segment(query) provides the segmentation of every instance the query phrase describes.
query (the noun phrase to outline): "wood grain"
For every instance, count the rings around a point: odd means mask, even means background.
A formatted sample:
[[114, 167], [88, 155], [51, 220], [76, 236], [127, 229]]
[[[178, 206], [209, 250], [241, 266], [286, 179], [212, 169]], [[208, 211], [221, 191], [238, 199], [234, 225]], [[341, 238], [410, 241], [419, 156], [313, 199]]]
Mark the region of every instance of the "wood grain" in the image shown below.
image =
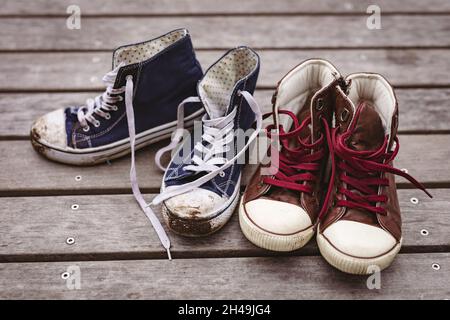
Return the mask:
[[[77, 167], [54, 163], [42, 157], [34, 151], [28, 141], [0, 141], [0, 167], [5, 169], [0, 171], [0, 194], [4, 195], [55, 194], [81, 194], [92, 191], [108, 193], [129, 192], [129, 157], [125, 157], [112, 162], [112, 165], [105, 164], [89, 167]], [[428, 185], [439, 186], [450, 184], [450, 135], [405, 135], [400, 137], [401, 149], [395, 165], [399, 168], [405, 168], [420, 181]], [[165, 141], [147, 148], [137, 153], [137, 169], [141, 188], [147, 192], [158, 192], [161, 184], [162, 174], [154, 164], [154, 155], [157, 149], [168, 142]], [[255, 165], [249, 165], [244, 169], [243, 183], [246, 183], [255, 169]], [[399, 187], [411, 186], [402, 178], [398, 178]], [[74, 181], [77, 175], [82, 175], [82, 181]]]
[[[114, 16], [129, 15], [187, 15], [242, 14], [246, 15], [259, 14], [316, 14], [321, 13], [343, 14], [350, 13], [366, 13], [367, 7], [374, 1], [366, 0], [350, 0], [337, 2], [333, 0], [318, 0], [314, 1], [304, 0], [248, 0], [244, 1], [236, 0], [219, 1], [203, 0], [188, 1], [184, 0], [160, 0], [156, 1], [138, 0], [129, 1], [115, 0], [102, 1], [84, 0], [36, 0], [32, 1], [22, 0], [4, 0], [2, 4], [2, 10], [0, 16], [15, 15], [25, 16], [30, 15], [56, 15], [65, 16], [67, 7], [73, 4], [78, 5], [81, 9], [82, 15], [110, 15]], [[381, 7], [383, 13], [441, 13], [450, 11], [450, 3], [445, 0], [429, 0], [425, 2], [412, 0], [377, 0], [377, 5]]]
[[[87, 98], [92, 98], [101, 92], [90, 92], [88, 93], [22, 93], [0, 94], [0, 116], [3, 123], [0, 127], [0, 139], [27, 139], [32, 122], [40, 116], [57, 108], [84, 104]], [[446, 132], [450, 131], [450, 115], [448, 111], [448, 102], [450, 99], [450, 89], [398, 89], [396, 92], [399, 103], [400, 117], [400, 124], [399, 129], [401, 133], [434, 132]], [[257, 90], [255, 94], [256, 99], [265, 112], [269, 112], [272, 108], [271, 101], [273, 90]]]
[[[439, 49], [427, 50], [386, 50], [339, 50], [335, 51], [325, 50], [267, 50], [259, 51], [261, 59], [261, 69], [257, 86], [261, 88], [274, 88], [283, 75], [305, 59], [314, 58], [323, 58], [332, 61], [343, 75], [356, 72], [376, 72], [385, 76], [396, 87], [433, 87], [450, 86], [450, 73], [447, 66], [450, 50]], [[111, 53], [90, 53], [0, 53], [0, 75], [0, 91], [6, 92], [73, 91], [81, 91], [104, 90], [104, 86], [101, 80], [104, 74], [111, 69]], [[204, 70], [223, 55], [223, 51], [201, 51], [197, 53]]]
[[[96, 260], [164, 258], [166, 254], [149, 222], [131, 195], [88, 195], [82, 196], [39, 197], [11, 197], [1, 198], [2, 208], [0, 212], [0, 261], [53, 261]], [[399, 197], [402, 210], [404, 244], [401, 252], [426, 252], [450, 250], [450, 223], [447, 218], [450, 201], [450, 195], [446, 189], [432, 189], [434, 199], [430, 200], [415, 190], [399, 190]], [[232, 219], [223, 229], [210, 237], [195, 239], [181, 237], [169, 232], [172, 243], [172, 255], [177, 258], [208, 257], [226, 257], [280, 255], [256, 247], [246, 240], [239, 228], [237, 209]], [[317, 243], [313, 239], [307, 246], [289, 255], [318, 255]], [[68, 246], [65, 242], [68, 237], [75, 237], [75, 244]], [[410, 201], [410, 197], [418, 197], [419, 203], [414, 205]], [[420, 235], [422, 228], [428, 230], [429, 236]], [[160, 207], [154, 208], [161, 220]], [[155, 195], [146, 195], [145, 197], [149, 202]], [[80, 206], [76, 211], [71, 208], [73, 204]]]
[[[193, 0], [124, 1], [120, 0], [5, 0], [1, 2], [0, 23], [0, 202], [0, 299], [344, 299], [449, 299], [450, 231], [450, 116], [448, 111], [450, 96], [449, 56], [450, 52], [450, 0], [377, 0], [376, 4], [381, 7], [382, 30], [370, 30], [366, 27], [368, 0], [276, 0], [229, 0], [225, 1]], [[270, 97], [277, 81], [294, 66], [306, 58], [318, 57], [330, 60], [345, 74], [366, 71], [381, 73], [395, 86], [400, 106], [400, 153], [395, 166], [406, 169], [420, 181], [431, 187], [432, 199], [410, 186], [402, 177], [397, 180], [402, 211], [404, 243], [401, 253], [390, 267], [381, 274], [381, 290], [367, 290], [366, 278], [346, 275], [329, 266], [320, 255], [314, 238], [305, 248], [289, 254], [279, 254], [257, 248], [245, 239], [239, 227], [237, 212], [222, 230], [208, 238], [188, 239], [171, 234], [173, 261], [168, 261], [153, 229], [131, 195], [129, 180], [129, 156], [100, 166], [81, 168], [54, 163], [40, 157], [26, 140], [32, 121], [42, 114], [60, 107], [81, 104], [88, 98], [104, 90], [101, 78], [111, 67], [111, 50], [116, 46], [150, 39], [180, 26], [190, 29], [199, 60], [205, 69], [223, 54], [223, 50], [243, 44], [254, 47], [261, 56], [261, 70], [256, 97], [266, 112], [270, 109]], [[160, 188], [162, 174], [154, 165], [154, 153], [165, 141], [137, 152], [138, 179], [148, 202]], [[81, 290], [69, 290], [60, 275], [70, 266], [78, 266], [81, 272]], [[82, 9], [81, 30], [70, 30], [66, 28], [67, 6], [76, 4]], [[249, 165], [244, 171], [244, 187], [255, 168]], [[75, 238], [75, 245], [65, 244], [68, 237]], [[416, 205], [410, 201], [413, 196], [419, 200]], [[431, 267], [436, 263], [440, 265], [440, 271]], [[160, 217], [160, 206], [154, 210]]]
[[[320, 257], [280, 257], [252, 258], [165, 260], [45, 263], [16, 263], [0, 264], [0, 298], [5, 299], [174, 299], [411, 299], [447, 299], [450, 293], [447, 278], [450, 268], [450, 254], [402, 254], [397, 257], [392, 266], [381, 273], [381, 288], [372, 290], [367, 289], [367, 277], [351, 276], [340, 272], [330, 266]], [[70, 266], [79, 268], [81, 277], [80, 290], [68, 290], [66, 281], [60, 277]], [[438, 271], [431, 268], [433, 263], [438, 263], [442, 268]]]
[[257, 17], [173, 17], [93, 18], [85, 17], [81, 18], [81, 29], [75, 30], [66, 28], [66, 18], [48, 18], [44, 19], [28, 18], [0, 18], [0, 50], [111, 50], [120, 45], [148, 40], [181, 26], [190, 30], [195, 48], [209, 49], [216, 48], [224, 49], [243, 44], [257, 48], [330, 48], [417, 47], [450, 47], [450, 39], [449, 35], [450, 23], [448, 16], [434, 16], [430, 24], [430, 17], [413, 15], [409, 16], [383, 16], [381, 30], [371, 30], [366, 27], [367, 15], [354, 16], [291, 16], [273, 17], [269, 16]]

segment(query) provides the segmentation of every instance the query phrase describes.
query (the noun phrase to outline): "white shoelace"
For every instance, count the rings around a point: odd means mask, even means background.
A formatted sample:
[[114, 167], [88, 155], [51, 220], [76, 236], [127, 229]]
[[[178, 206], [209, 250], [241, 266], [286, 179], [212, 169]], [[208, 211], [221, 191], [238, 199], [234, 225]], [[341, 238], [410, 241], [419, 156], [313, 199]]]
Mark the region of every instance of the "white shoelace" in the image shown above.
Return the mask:
[[94, 99], [86, 99], [86, 105], [79, 108], [77, 112], [77, 116], [78, 120], [85, 131], [89, 130], [89, 123], [93, 124], [96, 127], [100, 126], [100, 121], [93, 115], [97, 115], [107, 120], [111, 117], [108, 111], [117, 111], [118, 107], [114, 104], [123, 100], [120, 95], [125, 91], [124, 87], [115, 89], [113, 88], [116, 77], [119, 70], [123, 65], [123, 62], [114, 69], [105, 75], [102, 80], [107, 87], [104, 93], [98, 96]]
[[126, 76], [126, 85], [124, 89], [125, 93], [125, 102], [131, 149], [131, 160], [130, 177], [133, 195], [150, 221], [167, 253], [169, 260], [172, 260], [170, 250], [171, 245], [170, 240], [160, 222], [151, 208], [147, 204], [143, 197], [138, 185], [135, 163], [135, 143], [136, 139], [135, 130], [135, 121], [133, 103], [133, 79], [131, 75]]
[[191, 103], [200, 102], [200, 99], [197, 97], [189, 97], [184, 100], [178, 105], [177, 114], [177, 128], [172, 136], [170, 144], [158, 150], [155, 156], [156, 165], [163, 171], [166, 171], [166, 169], [161, 163], [161, 159], [163, 154], [174, 149], [182, 139], [184, 130], [184, 104]]
[[[156, 205], [170, 198], [190, 191], [202, 185], [222, 172], [235, 163], [238, 158], [242, 156], [258, 135], [262, 127], [262, 113], [258, 105], [251, 94], [246, 91], [239, 91], [238, 94], [242, 95], [247, 102], [254, 113], [256, 118], [256, 129], [250, 136], [247, 142], [244, 146], [232, 159], [228, 160], [222, 156], [225, 152], [229, 151], [229, 145], [234, 139], [234, 133], [233, 129], [237, 108], [232, 111], [227, 116], [215, 119], [208, 119], [206, 114], [202, 120], [204, 132], [202, 136], [202, 140], [196, 143], [195, 148], [202, 156], [195, 155], [192, 159], [193, 164], [184, 167], [184, 170], [199, 172], [207, 172], [203, 176], [191, 182], [176, 186], [171, 186], [153, 199], [152, 204]], [[158, 152], [156, 156], [156, 162], [163, 171], [164, 169], [160, 161], [163, 153], [176, 147], [181, 138], [182, 126], [183, 122], [179, 118], [177, 132], [169, 145]], [[185, 114], [179, 109], [184, 109], [185, 103], [200, 101], [198, 97], [190, 97], [181, 102], [178, 108], [178, 116]], [[207, 141], [210, 145], [204, 146], [201, 141]]]
[[[196, 149], [201, 152], [204, 156], [200, 158], [194, 156], [193, 161], [195, 165], [186, 166], [186, 170], [199, 171], [205, 171], [209, 173], [194, 181], [180, 186], [158, 195], [151, 204], [157, 204], [173, 196], [187, 192], [205, 183], [230, 166], [241, 156], [257, 136], [262, 127], [262, 112], [251, 94], [245, 91], [239, 92], [246, 99], [256, 116], [257, 125], [255, 130], [250, 137], [244, 148], [237, 153], [230, 161], [222, 157], [215, 156], [227, 151], [227, 145], [234, 139], [233, 128], [233, 120], [235, 116], [236, 109], [227, 116], [222, 118], [209, 120], [204, 118], [204, 132], [202, 139], [209, 142], [212, 148], [206, 148], [197, 144]], [[115, 90], [125, 92], [125, 102], [131, 149], [131, 159], [130, 178], [133, 195], [148, 218], [157, 234], [161, 243], [166, 250], [169, 259], [172, 260], [170, 249], [171, 245], [170, 240], [156, 215], [146, 202], [139, 188], [136, 171], [135, 160], [135, 145], [136, 139], [134, 109], [133, 106], [133, 77], [130, 75], [126, 77], [126, 86]], [[178, 106], [177, 123], [177, 130], [171, 143], [166, 147], [159, 150], [156, 157], [156, 161], [159, 167], [162, 168], [160, 160], [163, 153], [176, 147], [181, 138], [184, 127], [184, 105], [187, 103], [200, 101], [198, 97], [191, 97], [186, 99]]]
[[148, 207], [146, 202], [143, 197], [138, 185], [135, 163], [135, 142], [136, 138], [133, 102], [133, 81], [131, 75], [127, 76], [125, 86], [120, 88], [113, 88], [117, 74], [122, 65], [120, 63], [116, 68], [106, 74], [102, 79], [107, 86], [106, 91], [94, 99], [88, 99], [85, 106], [80, 107], [77, 113], [78, 120], [85, 131], [89, 130], [89, 123], [91, 123], [96, 127], [100, 126], [100, 121], [93, 115], [97, 115], [106, 119], [110, 118], [108, 111], [117, 111], [118, 107], [114, 104], [123, 100], [121, 94], [125, 92], [125, 103], [131, 150], [131, 159], [130, 178], [133, 195], [148, 218], [156, 232], [161, 243], [166, 250], [169, 259], [171, 260], [170, 246], [171, 247], [170, 241], [163, 227], [153, 211]]

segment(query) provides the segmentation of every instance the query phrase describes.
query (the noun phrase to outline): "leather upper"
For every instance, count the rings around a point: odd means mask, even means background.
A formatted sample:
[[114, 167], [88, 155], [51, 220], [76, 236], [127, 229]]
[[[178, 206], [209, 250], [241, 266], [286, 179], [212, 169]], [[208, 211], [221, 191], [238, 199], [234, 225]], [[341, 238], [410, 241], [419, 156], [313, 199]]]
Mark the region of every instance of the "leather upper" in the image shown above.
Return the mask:
[[[266, 199], [289, 203], [297, 206], [304, 210], [308, 215], [313, 225], [317, 219], [321, 206], [320, 202], [324, 189], [325, 170], [327, 165], [327, 157], [325, 157], [320, 164], [319, 176], [316, 181], [305, 181], [302, 183], [311, 185], [314, 193], [310, 194], [302, 192], [274, 186], [267, 184], [263, 181], [265, 176], [261, 174], [262, 167], [267, 166], [262, 164], [259, 166], [249, 182], [244, 193], [243, 198], [244, 210], [247, 210], [246, 204], [255, 199]], [[301, 136], [312, 133], [313, 142], [325, 135], [321, 118], [324, 117], [331, 126], [332, 115], [335, 97], [337, 90], [338, 80], [335, 79], [325, 86], [319, 89], [307, 98], [305, 102], [298, 106], [297, 118], [300, 123], [310, 115], [312, 119], [311, 128], [305, 128], [308, 132], [300, 132]], [[274, 110], [273, 114], [277, 114], [277, 100], [279, 93], [279, 87], [282, 80], [278, 84], [272, 100]], [[280, 123], [280, 119], [274, 117], [275, 126]], [[284, 106], [280, 105], [281, 110]], [[329, 151], [325, 150], [326, 155]], [[263, 162], [268, 164], [268, 161]]]
[[[333, 224], [340, 220], [349, 221], [353, 221], [377, 227], [387, 231], [399, 242], [401, 238], [401, 217], [394, 175], [390, 173], [381, 173], [380, 177], [389, 179], [389, 186], [383, 186], [379, 188], [379, 194], [387, 196], [387, 202], [378, 204], [386, 209], [386, 215], [377, 214], [366, 211], [362, 209], [339, 207], [335, 205], [337, 199], [346, 199], [340, 194], [336, 195], [336, 191], [340, 186], [341, 182], [339, 178], [341, 170], [336, 167], [336, 174], [329, 209], [320, 223], [319, 232], [323, 233], [328, 228]], [[361, 111], [362, 115], [361, 120], [356, 125], [353, 135], [348, 141], [355, 150], [373, 150], [380, 146], [380, 135], [384, 138], [384, 131], [380, 132], [379, 116], [374, 111], [369, 109]], [[335, 122], [338, 130], [338, 134], [342, 134], [346, 132], [354, 118], [355, 112], [355, 106], [346, 96], [342, 91], [336, 98], [335, 113]], [[398, 105], [395, 101], [395, 109], [391, 120], [391, 127], [390, 138], [388, 148], [392, 147], [397, 132], [398, 122]]]

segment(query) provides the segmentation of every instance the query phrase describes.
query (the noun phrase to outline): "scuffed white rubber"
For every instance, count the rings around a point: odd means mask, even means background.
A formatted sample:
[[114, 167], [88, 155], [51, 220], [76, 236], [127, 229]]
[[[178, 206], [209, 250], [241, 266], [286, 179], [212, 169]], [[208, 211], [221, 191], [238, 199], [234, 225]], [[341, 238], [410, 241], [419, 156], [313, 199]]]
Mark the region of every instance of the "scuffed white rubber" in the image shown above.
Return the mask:
[[[130, 153], [130, 148], [129, 137], [107, 145], [93, 148], [75, 149], [67, 147], [61, 148], [56, 145], [48, 144], [40, 139], [31, 134], [31, 142], [36, 151], [51, 160], [72, 165], [92, 165], [105, 162], [109, 160], [115, 159]], [[176, 127], [177, 121], [169, 123], [147, 130], [136, 135], [136, 150], [170, 137]], [[192, 127], [194, 122], [203, 114], [203, 110], [199, 110], [186, 118], [185, 127]]]
[[169, 229], [175, 233], [187, 237], [193, 237], [193, 238], [211, 235], [221, 229], [229, 220], [232, 216], [238, 203], [239, 197], [239, 189], [237, 186], [234, 194], [224, 203], [223, 208], [220, 209], [209, 218], [196, 220], [194, 219], [180, 218], [169, 211], [164, 203], [162, 205], [162, 215], [165, 222]]
[[293, 251], [301, 248], [308, 243], [315, 233], [313, 224], [311, 227], [294, 234], [286, 235], [281, 235], [273, 234], [261, 229], [250, 220], [245, 212], [242, 201], [242, 199], [239, 206], [239, 220], [241, 229], [246, 238], [251, 242], [257, 246], [267, 250], [283, 252]]
[[365, 275], [373, 273], [373, 268], [374, 266], [378, 267], [380, 271], [390, 266], [401, 247], [402, 240], [388, 252], [379, 256], [371, 258], [363, 258], [355, 257], [345, 254], [338, 250], [328, 241], [324, 235], [318, 232], [317, 235], [317, 241], [320, 252], [327, 262], [339, 270], [346, 273], [360, 275]]

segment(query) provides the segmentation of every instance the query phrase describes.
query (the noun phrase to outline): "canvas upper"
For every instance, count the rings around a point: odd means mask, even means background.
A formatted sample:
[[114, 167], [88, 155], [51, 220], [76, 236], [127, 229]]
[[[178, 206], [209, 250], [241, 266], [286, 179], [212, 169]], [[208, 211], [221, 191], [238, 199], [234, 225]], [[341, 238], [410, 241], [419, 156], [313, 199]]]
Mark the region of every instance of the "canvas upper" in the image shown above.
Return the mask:
[[[202, 70], [195, 56], [189, 33], [186, 29], [178, 29], [151, 40], [140, 43], [123, 46], [116, 49], [113, 54], [112, 71], [105, 76], [104, 80], [109, 89], [103, 94], [95, 99], [99, 102], [89, 111], [87, 105], [95, 102], [88, 102], [84, 105], [74, 106], [57, 110], [41, 117], [33, 125], [31, 131], [32, 139], [50, 148], [64, 150], [94, 148], [103, 147], [128, 138], [127, 122], [123, 96], [126, 77], [131, 74], [135, 80], [135, 88], [133, 101], [137, 134], [159, 127], [176, 120], [176, 107], [186, 97], [195, 93], [195, 88], [198, 81], [202, 76]], [[98, 106], [105, 101], [104, 96], [111, 98], [113, 102], [105, 110]], [[187, 116], [199, 110], [200, 105], [190, 105], [185, 112]], [[91, 120], [79, 122], [79, 114]]]
[[[244, 91], [252, 94], [255, 88], [259, 70], [259, 57], [254, 51], [246, 47], [239, 47], [229, 51], [208, 69], [197, 87], [198, 96], [206, 112], [203, 121], [203, 125], [209, 121], [216, 121], [232, 116], [230, 124], [234, 133], [233, 149], [223, 153], [223, 157], [229, 159], [235, 156], [240, 150], [237, 142], [238, 136], [250, 128], [255, 120], [255, 115], [247, 100], [239, 92]], [[243, 164], [236, 161], [209, 180], [190, 191], [165, 199], [164, 204], [172, 213], [187, 217], [205, 218], [220, 214], [220, 209], [230, 198], [238, 192]], [[199, 142], [207, 148], [210, 147], [208, 141], [202, 140], [202, 134], [185, 139], [184, 144], [170, 163], [165, 174], [162, 189], [162, 195], [165, 191], [193, 182], [209, 172], [187, 170], [193, 163], [193, 159], [196, 152], [194, 146]], [[202, 124], [198, 123], [198, 132], [203, 133]]]

